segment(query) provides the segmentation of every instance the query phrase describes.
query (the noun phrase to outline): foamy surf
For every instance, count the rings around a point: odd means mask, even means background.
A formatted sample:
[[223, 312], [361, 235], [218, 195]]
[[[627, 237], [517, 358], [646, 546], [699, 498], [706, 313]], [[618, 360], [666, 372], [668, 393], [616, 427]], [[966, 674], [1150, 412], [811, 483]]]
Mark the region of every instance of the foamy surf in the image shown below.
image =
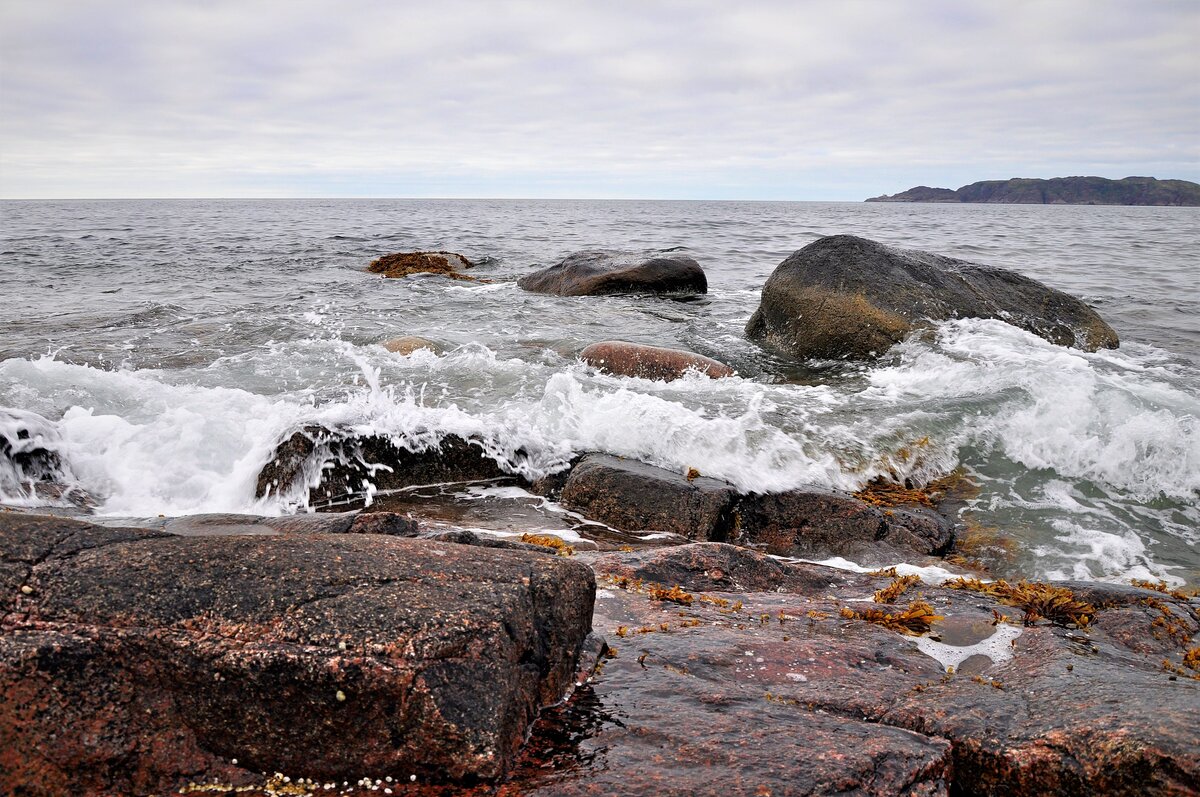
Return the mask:
[[[902, 343], [880, 364], [843, 380], [799, 386], [742, 378], [711, 380], [696, 374], [670, 383], [608, 376], [547, 350], [531, 350], [526, 357], [505, 357], [480, 344], [461, 346], [440, 357], [424, 350], [402, 357], [376, 347], [322, 337], [270, 346], [188, 370], [102, 369], [45, 356], [0, 362], [0, 401], [53, 419], [46, 431], [76, 486], [99, 498], [98, 513], [108, 516], [176, 515], [209, 512], [280, 513], [305, 510], [303, 495], [254, 497], [256, 476], [282, 438], [307, 423], [384, 437], [409, 450], [423, 450], [450, 433], [481, 440], [490, 454], [515, 474], [531, 480], [563, 468], [575, 453], [601, 451], [728, 480], [744, 492], [775, 492], [808, 485], [854, 490], [880, 474], [920, 481], [963, 466], [982, 490], [967, 506], [974, 522], [1009, 530], [1025, 550], [1019, 561], [1045, 575], [1109, 579], [1141, 577], [1181, 580], [1155, 558], [1156, 549], [1195, 545], [1200, 518], [1196, 496], [1200, 486], [1200, 399], [1146, 348], [1092, 355], [1057, 347], [997, 321], [960, 320]], [[11, 479], [2, 482], [3, 502], [29, 504], [35, 498]]]

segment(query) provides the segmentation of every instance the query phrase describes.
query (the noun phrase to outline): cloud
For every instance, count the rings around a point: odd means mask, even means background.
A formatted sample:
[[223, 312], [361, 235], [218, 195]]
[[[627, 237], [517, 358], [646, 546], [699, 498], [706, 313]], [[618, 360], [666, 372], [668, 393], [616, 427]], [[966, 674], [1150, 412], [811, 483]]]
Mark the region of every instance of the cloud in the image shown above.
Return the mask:
[[0, 12], [0, 193], [6, 196], [371, 195], [404, 196], [612, 196], [852, 199], [922, 183], [954, 187], [976, 179], [1089, 173], [1200, 178], [1199, 5], [1192, 2], [875, 2], [811, 3], [639, 2], [580, 3], [484, 2], [164, 2], [109, 2], [5, 3]]

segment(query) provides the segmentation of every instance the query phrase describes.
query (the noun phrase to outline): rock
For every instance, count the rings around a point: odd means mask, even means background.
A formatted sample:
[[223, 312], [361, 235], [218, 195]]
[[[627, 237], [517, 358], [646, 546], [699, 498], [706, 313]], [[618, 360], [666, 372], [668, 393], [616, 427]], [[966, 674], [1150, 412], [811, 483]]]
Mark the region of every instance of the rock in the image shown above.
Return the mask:
[[246, 783], [257, 771], [324, 780], [418, 776], [423, 783], [496, 778], [507, 770], [539, 708], [559, 701], [575, 682], [578, 653], [596, 648], [589, 636], [595, 581], [588, 567], [559, 557], [430, 541], [358, 534], [178, 537], [140, 529], [110, 529], [63, 519], [0, 514], [4, 615], [0, 636], [0, 793], [158, 794], [180, 788], [186, 780]]
[[81, 510], [92, 511], [100, 502], [86, 491], [79, 487], [68, 463], [62, 453], [62, 443], [57, 424], [36, 413], [0, 407], [0, 494], [13, 496], [22, 495], [36, 502], [65, 506], [69, 505]]
[[[1160, 632], [1161, 607], [1136, 602], [1101, 611], [1087, 632], [1039, 622], [1032, 626], [995, 625], [994, 611], [1019, 617], [1020, 611], [979, 593], [917, 583], [897, 599], [897, 607], [915, 599], [927, 600], [943, 618], [933, 624], [944, 646], [937, 652], [962, 659], [954, 674], [917, 647], [917, 639], [840, 612], [890, 609], [870, 598], [892, 580], [808, 565], [793, 579], [749, 552], [717, 544], [692, 544], [657, 551], [607, 554], [595, 559], [600, 585], [594, 625], [616, 652], [589, 686], [539, 720], [515, 773], [518, 792], [533, 794], [946, 794], [1175, 795], [1196, 793], [1200, 785], [1200, 681], [1163, 671], [1162, 658], [1177, 665], [1200, 625], [1189, 603], [1156, 593], [1181, 626], [1171, 654], [1142, 654], [1121, 640]], [[666, 576], [657, 585], [694, 590], [690, 604], [657, 599], [647, 585], [619, 581], [633, 572]], [[704, 588], [737, 581], [751, 590], [699, 592]], [[1116, 635], [1101, 622], [1113, 611], [1126, 631]]]
[[557, 264], [518, 279], [518, 285], [527, 291], [565, 296], [599, 295], [629, 293], [677, 294], [702, 294], [707, 292], [707, 281], [703, 269], [693, 258], [681, 254], [669, 253], [646, 256], [630, 253], [606, 251], [585, 251], [572, 254]]
[[711, 378], [719, 378], [735, 375], [733, 369], [713, 359], [686, 351], [617, 341], [607, 341], [589, 345], [579, 354], [582, 361], [606, 373], [668, 382], [679, 378], [689, 371], [695, 371]]
[[922, 556], [943, 555], [953, 542], [953, 524], [935, 512], [923, 508], [880, 509], [845, 493], [813, 487], [780, 493], [743, 496], [736, 507], [736, 530], [728, 541], [760, 548], [773, 555], [801, 557], [841, 556], [869, 565], [891, 564], [917, 554]]
[[487, 454], [482, 445], [455, 435], [447, 435], [436, 445], [414, 451], [399, 446], [387, 438], [375, 435], [357, 436], [350, 432], [310, 426], [292, 434], [278, 446], [272, 458], [261, 470], [257, 480], [256, 496], [304, 493], [310, 506], [326, 510], [336, 503], [345, 503], [362, 494], [369, 483], [379, 490], [392, 490], [417, 485], [499, 478], [507, 474], [496, 460]]
[[746, 336], [792, 355], [804, 359], [861, 359], [882, 354], [917, 327], [932, 321], [963, 317], [1000, 319], [1058, 344], [1089, 350], [1118, 347], [1117, 334], [1090, 308], [1080, 300], [1011, 271], [914, 250], [898, 249], [855, 236], [841, 235], [822, 238], [789, 256], [763, 286], [761, 304], [746, 326]]
[[442, 350], [439, 345], [425, 338], [418, 336], [404, 336], [397, 338], [386, 340], [381, 345], [390, 352], [406, 356], [420, 350], [427, 350], [437, 354]]
[[633, 460], [626, 460], [604, 454], [588, 454], [572, 469], [561, 494], [561, 501], [565, 506], [601, 523], [626, 531], [655, 531], [673, 533], [694, 540], [724, 540], [732, 524], [731, 511], [736, 489], [726, 482], [702, 476], [688, 480], [685, 476]]
[[398, 278], [420, 273], [428, 273], [446, 276], [458, 280], [477, 280], [478, 278], [461, 273], [457, 270], [470, 268], [474, 265], [464, 256], [456, 253], [440, 251], [428, 252], [420, 251], [389, 254], [372, 261], [367, 270], [372, 273], [377, 273], [390, 278]]
[[872, 583], [871, 577], [835, 570], [828, 567], [803, 563], [783, 563], [769, 556], [738, 546], [721, 543], [694, 543], [675, 547], [646, 549], [634, 552], [600, 555], [589, 562], [598, 575], [633, 579], [667, 585], [678, 585], [687, 590], [727, 592], [821, 591], [833, 585], [864, 587]]

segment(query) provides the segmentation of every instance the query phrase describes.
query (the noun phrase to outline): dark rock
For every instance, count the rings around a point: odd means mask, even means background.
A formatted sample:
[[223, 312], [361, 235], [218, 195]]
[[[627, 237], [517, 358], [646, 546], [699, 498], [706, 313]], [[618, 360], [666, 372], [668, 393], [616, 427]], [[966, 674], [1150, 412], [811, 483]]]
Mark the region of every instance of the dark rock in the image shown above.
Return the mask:
[[596, 647], [588, 638], [595, 582], [589, 568], [560, 557], [362, 534], [179, 537], [146, 530], [101, 528], [67, 520], [0, 514], [5, 611], [0, 640], [0, 792], [31, 794], [92, 793], [150, 794], [173, 790], [187, 779], [244, 782], [256, 771], [339, 781], [416, 774], [424, 782], [496, 777], [506, 771], [539, 707], [556, 703], [574, 683], [578, 653]]
[[924, 556], [944, 554], [953, 540], [953, 524], [935, 512], [919, 508], [879, 509], [848, 494], [811, 487], [782, 493], [750, 495], [742, 498], [736, 507], [736, 530], [729, 541], [763, 549], [773, 555], [804, 557], [842, 556], [870, 565], [893, 563], [915, 553]]
[[69, 464], [61, 453], [61, 441], [57, 425], [41, 415], [21, 410], [0, 408], [0, 492], [11, 495], [23, 494], [36, 500], [72, 506], [85, 511], [93, 510], [100, 501], [78, 486]]
[[428, 532], [421, 534], [419, 538], [434, 541], [449, 542], [462, 545], [471, 545], [490, 548], [517, 550], [544, 555], [556, 556], [557, 552], [549, 548], [524, 542], [514, 539], [481, 534], [465, 529], [449, 529]]
[[530, 492], [536, 495], [556, 500], [560, 497], [573, 469], [587, 455], [579, 455], [572, 458], [568, 464], [562, 469], [541, 477], [533, 481], [529, 488]]
[[355, 516], [352, 524], [348, 531], [350, 533], [377, 534], [406, 537], [416, 536], [418, 532], [418, 522], [397, 513], [387, 512], [376, 512], [374, 513], [362, 513]]
[[684, 476], [640, 462], [602, 454], [588, 454], [572, 469], [561, 494], [561, 503], [589, 518], [622, 530], [670, 532], [694, 540], [723, 540], [728, 536], [731, 520], [730, 513], [736, 492], [733, 486], [723, 481], [701, 476], [689, 480]]
[[695, 543], [676, 547], [647, 549], [635, 552], [599, 555], [589, 562], [598, 575], [631, 579], [666, 585], [678, 585], [687, 590], [743, 593], [787, 590], [818, 592], [836, 585], [865, 587], [873, 582], [872, 578], [817, 565], [802, 563], [783, 563], [769, 556], [742, 547], [720, 543]]
[[389, 254], [376, 259], [369, 265], [367, 270], [372, 273], [378, 273], [390, 278], [398, 278], [420, 273], [428, 273], [446, 276], [458, 280], [475, 280], [479, 278], [461, 273], [458, 269], [472, 268], [473, 264], [463, 255], [451, 252], [438, 251], [434, 252], [408, 252]]
[[964, 186], [956, 190], [921, 186], [893, 195], [885, 195], [865, 200], [869, 202], [956, 202], [979, 203], [1186, 206], [1200, 206], [1200, 184], [1183, 180], [1158, 180], [1152, 177], [1129, 177], [1117, 180], [1098, 177], [1066, 177], [1046, 179], [1021, 178], [981, 181]]
[[580, 359], [606, 373], [654, 380], [669, 381], [680, 378], [689, 371], [696, 371], [712, 378], [719, 378], [735, 375], [733, 369], [713, 359], [686, 351], [617, 341], [607, 341], [589, 345], [580, 353]]
[[488, 454], [480, 443], [449, 434], [437, 444], [423, 450], [411, 451], [382, 436], [363, 436], [311, 426], [292, 434], [278, 446], [272, 459], [264, 466], [257, 480], [256, 495], [284, 494], [307, 487], [308, 505], [324, 509], [351, 496], [360, 496], [369, 484], [380, 490], [392, 490], [417, 485], [490, 479], [507, 475], [498, 462]]
[[1088, 350], [1118, 347], [1117, 334], [1084, 302], [1014, 272], [921, 251], [898, 249], [852, 235], [824, 237], [786, 258], [764, 285], [761, 303], [746, 326], [747, 337], [804, 359], [860, 359], [883, 354], [917, 327], [930, 321], [964, 317], [1000, 319], [1053, 342]]
[[707, 281], [703, 269], [693, 258], [684, 255], [669, 253], [648, 256], [608, 251], [586, 251], [572, 254], [558, 264], [522, 277], [518, 281], [519, 287], [532, 292], [566, 296], [599, 295], [630, 293], [680, 294], [702, 294], [707, 292]]

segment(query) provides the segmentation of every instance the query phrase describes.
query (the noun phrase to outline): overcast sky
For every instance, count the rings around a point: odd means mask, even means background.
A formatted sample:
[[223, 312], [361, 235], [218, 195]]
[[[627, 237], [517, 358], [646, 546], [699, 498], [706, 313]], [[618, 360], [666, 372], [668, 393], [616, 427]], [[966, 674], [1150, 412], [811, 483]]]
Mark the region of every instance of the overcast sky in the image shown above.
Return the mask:
[[379, 2], [227, 2], [0, 0], [0, 195], [7, 197], [229, 196], [604, 197], [856, 200], [921, 184], [954, 188], [981, 179], [1077, 175], [1174, 177], [1200, 181], [1200, 2], [1075, 0], [800, 2], [709, 1]]

